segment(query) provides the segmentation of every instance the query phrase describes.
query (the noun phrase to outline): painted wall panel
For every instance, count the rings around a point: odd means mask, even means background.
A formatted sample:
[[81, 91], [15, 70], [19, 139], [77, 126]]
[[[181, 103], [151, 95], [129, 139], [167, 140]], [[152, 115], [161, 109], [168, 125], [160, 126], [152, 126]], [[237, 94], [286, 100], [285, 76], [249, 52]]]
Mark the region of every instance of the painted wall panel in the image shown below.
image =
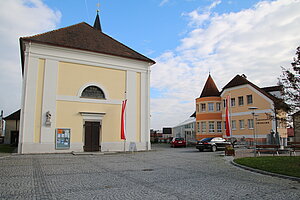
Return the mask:
[[137, 120], [136, 122], [137, 116], [137, 97], [136, 90], [137, 92], [136, 77], [137, 77], [136, 72], [131, 71], [127, 71], [126, 76], [126, 100], [127, 98], [126, 115], [126, 141], [128, 142], [132, 142], [136, 141], [136, 132], [137, 132], [136, 128], [137, 124], [136, 126]]
[[57, 101], [57, 112], [56, 116], [57, 121], [56, 126], [58, 128], [71, 128], [71, 143], [83, 142], [83, 136], [84, 132], [83, 123], [83, 118], [80, 113], [81, 112], [104, 113], [106, 113], [102, 121], [102, 142], [121, 142], [120, 135], [121, 108], [121, 105], [111, 105], [103, 104], [87, 103], [73, 102], [61, 101]]
[[21, 152], [23, 147], [22, 145], [26, 143], [29, 144], [34, 142], [35, 120], [35, 116], [36, 94], [36, 89], [38, 69], [39, 63], [39, 59], [31, 57], [29, 58], [28, 56], [28, 59], [25, 64], [25, 70], [23, 82], [23, 90], [24, 94], [22, 102], [21, 118], [21, 122], [20, 131], [21, 132], [19, 140], [20, 145], [19, 146], [18, 152]]
[[[52, 133], [55, 132], [56, 120], [56, 99], [57, 83], [58, 65], [58, 61], [49, 59], [46, 59], [45, 64], [44, 78], [43, 99], [41, 120], [41, 143], [53, 143], [54, 137], [56, 136]], [[46, 112], [50, 112], [51, 116], [51, 125], [46, 125]]]
[[43, 94], [44, 82], [44, 78], [45, 60], [43, 59], [39, 59], [38, 72], [37, 82], [36, 91], [36, 96], [35, 115], [35, 126], [34, 137], [34, 141], [35, 143], [39, 143], [40, 141], [41, 131], [41, 127], [42, 109]]
[[110, 99], [125, 99], [125, 71], [119, 70], [110, 69], [99, 67], [70, 63], [66, 63], [60, 62], [59, 65], [58, 87], [57, 94], [60, 95], [78, 96], [78, 92], [80, 88], [88, 83], [96, 83], [99, 85], [103, 86], [103, 90], [107, 91]]
[[139, 142], [141, 141], [141, 73], [136, 73], [136, 141]]

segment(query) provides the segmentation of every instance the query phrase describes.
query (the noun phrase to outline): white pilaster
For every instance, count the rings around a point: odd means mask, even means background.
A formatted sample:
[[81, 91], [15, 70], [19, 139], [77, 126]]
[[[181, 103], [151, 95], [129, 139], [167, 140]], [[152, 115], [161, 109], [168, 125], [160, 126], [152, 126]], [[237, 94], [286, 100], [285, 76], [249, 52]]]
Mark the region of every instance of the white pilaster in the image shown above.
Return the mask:
[[147, 127], [146, 129], [147, 121], [146, 113], [147, 111], [147, 92], [148, 94], [147, 85], [147, 73], [143, 73], [145, 72], [141, 73], [141, 98], [141, 120], [140, 118], [141, 124], [141, 143], [146, 142], [147, 138], [146, 136], [147, 132]]
[[[56, 116], [56, 92], [57, 88], [58, 70], [58, 61], [49, 59], [48, 58], [45, 62], [44, 81], [43, 96], [42, 107], [41, 134], [41, 138], [40, 142], [43, 143], [51, 143], [55, 144], [55, 138]], [[49, 111], [51, 115], [51, 125], [46, 125], [46, 113]]]
[[34, 141], [34, 131], [35, 115], [36, 93], [36, 87], [38, 70], [39, 58], [31, 57], [29, 53], [30, 49], [29, 43], [26, 46], [25, 58], [23, 80], [22, 92], [21, 113], [21, 120], [20, 127], [19, 144], [18, 153], [23, 153], [24, 146], [32, 144]]
[[136, 116], [137, 118], [136, 112], [137, 114], [136, 107], [137, 102], [136, 99], [136, 72], [130, 71], [128, 70], [126, 73], [126, 96], [127, 100], [126, 113], [126, 126], [125, 124], [126, 130], [126, 142], [136, 142]]
[[145, 130], [146, 140], [147, 150], [151, 150], [150, 133], [150, 72], [151, 72], [149, 68], [147, 71], [147, 82], [146, 89], [147, 93], [146, 100], [146, 106], [147, 108], [145, 117], [146, 119], [146, 132]]

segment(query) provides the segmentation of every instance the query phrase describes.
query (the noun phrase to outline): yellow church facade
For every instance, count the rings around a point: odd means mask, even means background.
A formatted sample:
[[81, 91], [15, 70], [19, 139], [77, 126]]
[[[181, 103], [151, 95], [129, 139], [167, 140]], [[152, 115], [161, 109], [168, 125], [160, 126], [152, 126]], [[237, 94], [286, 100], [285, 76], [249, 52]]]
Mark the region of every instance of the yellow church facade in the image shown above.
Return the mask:
[[[103, 33], [101, 29], [100, 22], [97, 15], [94, 26], [83, 23], [34, 36], [20, 39], [23, 77], [23, 87], [19, 144], [18, 153], [53, 153], [93, 151], [129, 151], [150, 150], [150, 97], [150, 66], [154, 64], [154, 61], [136, 52]], [[127, 102], [125, 117], [126, 140], [121, 140], [120, 134], [121, 130], [121, 115], [122, 103], [126, 98]]]

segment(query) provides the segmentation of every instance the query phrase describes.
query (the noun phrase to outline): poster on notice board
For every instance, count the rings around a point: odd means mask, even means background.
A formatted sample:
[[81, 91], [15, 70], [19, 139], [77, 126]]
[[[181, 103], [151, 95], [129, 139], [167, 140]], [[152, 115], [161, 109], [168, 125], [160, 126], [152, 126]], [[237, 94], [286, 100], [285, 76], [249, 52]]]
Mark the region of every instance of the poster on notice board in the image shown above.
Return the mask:
[[70, 147], [70, 139], [71, 129], [67, 128], [57, 128], [56, 131], [56, 149], [69, 149]]

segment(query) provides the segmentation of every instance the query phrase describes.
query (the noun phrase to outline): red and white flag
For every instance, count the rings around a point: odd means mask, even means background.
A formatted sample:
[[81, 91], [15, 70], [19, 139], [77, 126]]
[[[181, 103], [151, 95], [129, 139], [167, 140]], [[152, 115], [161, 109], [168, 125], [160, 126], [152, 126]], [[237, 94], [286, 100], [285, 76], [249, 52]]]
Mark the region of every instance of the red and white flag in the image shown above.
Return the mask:
[[127, 101], [128, 100], [124, 100], [123, 102], [122, 100], [122, 104], [121, 119], [121, 138], [122, 140], [126, 140], [125, 133], [125, 112]]
[[226, 136], [229, 137], [231, 136], [231, 127], [230, 118], [229, 107], [230, 103], [229, 105], [230, 100], [230, 96], [228, 95], [226, 99]]

